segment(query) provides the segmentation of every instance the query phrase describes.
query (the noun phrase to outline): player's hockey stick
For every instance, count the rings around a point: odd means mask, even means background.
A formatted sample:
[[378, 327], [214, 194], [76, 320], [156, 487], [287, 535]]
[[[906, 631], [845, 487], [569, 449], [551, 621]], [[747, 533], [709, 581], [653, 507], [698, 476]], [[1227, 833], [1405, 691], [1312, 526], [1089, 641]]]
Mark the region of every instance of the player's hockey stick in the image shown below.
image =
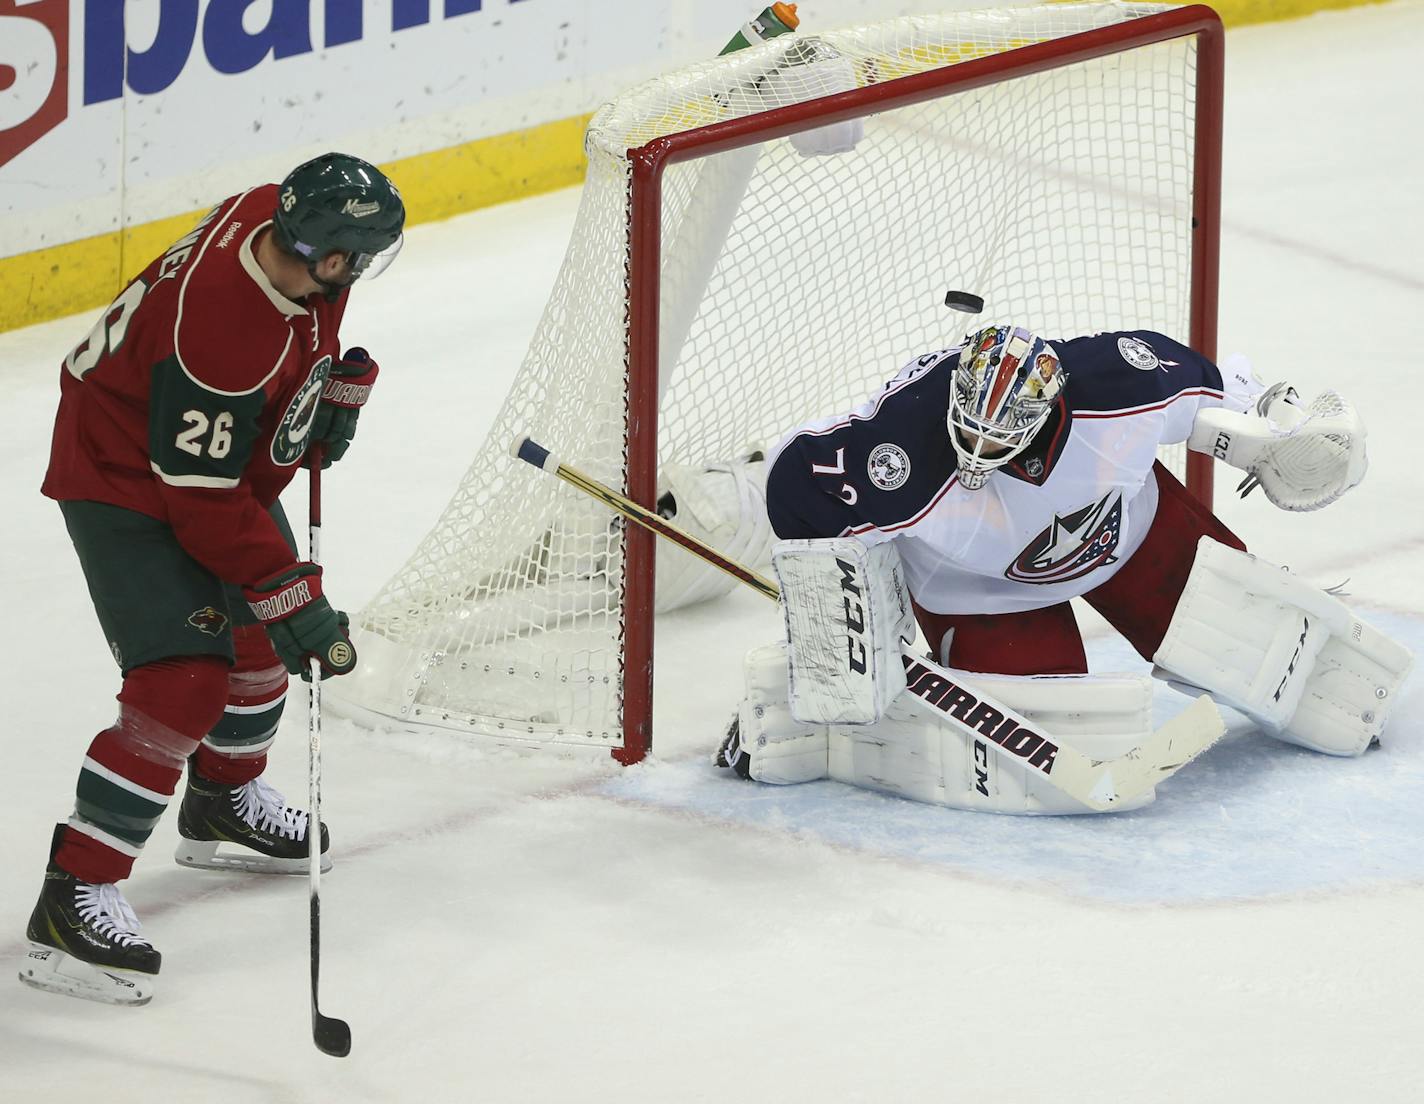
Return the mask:
[[[1112, 759], [1094, 759], [1071, 747], [976, 688], [962, 686], [956, 674], [902, 645], [908, 685], [903, 699], [921, 711], [975, 739], [985, 738], [999, 753], [1042, 776], [1047, 782], [1092, 809], [1106, 811], [1140, 796], [1195, 758], [1222, 735], [1225, 726], [1213, 701], [1204, 695], [1153, 733], [1132, 751]], [[743, 565], [725, 557], [673, 523], [562, 461], [526, 436], [514, 440], [511, 451], [518, 458], [560, 478], [605, 503], [616, 512], [680, 546], [775, 601], [780, 599], [776, 584]]]
[[[351, 1034], [348, 1022], [321, 1014], [318, 999], [320, 952], [320, 906], [321, 828], [320, 801], [321, 777], [321, 665], [317, 658], [310, 659], [309, 729], [309, 816], [307, 827], [309, 871], [311, 1003], [313, 1041], [318, 1049], [331, 1056], [347, 1056], [351, 1049]], [[309, 559], [314, 564], [320, 564], [321, 498], [320, 481], [325, 449], [322, 444], [314, 444], [309, 450]]]

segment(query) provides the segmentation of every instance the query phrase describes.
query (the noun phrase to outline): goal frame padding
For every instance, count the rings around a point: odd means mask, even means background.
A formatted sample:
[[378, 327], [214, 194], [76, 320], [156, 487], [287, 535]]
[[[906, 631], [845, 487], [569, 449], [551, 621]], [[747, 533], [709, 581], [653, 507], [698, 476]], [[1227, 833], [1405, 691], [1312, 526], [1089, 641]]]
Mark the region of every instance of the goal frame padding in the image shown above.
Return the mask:
[[[1190, 346], [1214, 360], [1216, 353], [1224, 55], [1224, 30], [1218, 13], [1204, 5], [1191, 5], [965, 62], [662, 137], [629, 151], [630, 180], [627, 345], [628, 353], [627, 496], [648, 509], [656, 504], [660, 294], [661, 194], [663, 174], [669, 165], [779, 138], [807, 129], [927, 101], [1137, 48], [1190, 36], [1196, 37], [1196, 91], [1191, 243]], [[611, 752], [624, 765], [641, 761], [652, 749], [654, 534], [632, 525], [625, 534], [622, 747]], [[1186, 478], [1192, 493], [1209, 505], [1212, 495], [1212, 459], [1189, 451]]]

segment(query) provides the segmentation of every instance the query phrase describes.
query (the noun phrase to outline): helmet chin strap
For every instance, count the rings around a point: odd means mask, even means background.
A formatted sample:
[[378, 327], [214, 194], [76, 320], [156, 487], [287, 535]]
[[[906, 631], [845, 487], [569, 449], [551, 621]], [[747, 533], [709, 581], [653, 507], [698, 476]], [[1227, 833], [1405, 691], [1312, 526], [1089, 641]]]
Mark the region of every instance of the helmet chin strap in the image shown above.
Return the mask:
[[[333, 281], [325, 280], [317, 274], [317, 262], [307, 259], [307, 270], [310, 277], [318, 286], [327, 302], [334, 303], [338, 300], [342, 292], [348, 289], [355, 283], [359, 276], [353, 272], [346, 281]], [[349, 267], [352, 254], [347, 254]]]

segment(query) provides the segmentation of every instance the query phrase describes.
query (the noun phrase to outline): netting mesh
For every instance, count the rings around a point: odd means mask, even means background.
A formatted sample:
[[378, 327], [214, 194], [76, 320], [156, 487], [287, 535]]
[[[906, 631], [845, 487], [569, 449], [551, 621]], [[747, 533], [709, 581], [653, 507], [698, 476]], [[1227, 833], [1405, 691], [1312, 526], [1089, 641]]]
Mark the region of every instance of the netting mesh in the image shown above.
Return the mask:
[[[943, 308], [946, 287], [982, 294], [988, 318], [1010, 319], [1052, 337], [1138, 326], [1188, 338], [1195, 48], [1188, 36], [865, 116], [852, 149], [816, 156], [784, 138], [670, 165], [662, 189], [659, 462], [711, 463], [772, 442], [803, 419], [841, 411], [866, 397], [913, 355], [950, 344], [976, 321]], [[526, 740], [615, 744], [622, 740], [623, 529], [610, 510], [508, 456], [509, 441], [525, 432], [605, 483], [626, 487], [629, 150], [675, 132], [1162, 12], [1165, 6], [1092, 3], [908, 18], [816, 36], [789, 36], [643, 84], [596, 114], [587, 136], [589, 168], [574, 233], [551, 299], [505, 405], [440, 522], [358, 618], [362, 672], [340, 689], [350, 702], [397, 720]]]

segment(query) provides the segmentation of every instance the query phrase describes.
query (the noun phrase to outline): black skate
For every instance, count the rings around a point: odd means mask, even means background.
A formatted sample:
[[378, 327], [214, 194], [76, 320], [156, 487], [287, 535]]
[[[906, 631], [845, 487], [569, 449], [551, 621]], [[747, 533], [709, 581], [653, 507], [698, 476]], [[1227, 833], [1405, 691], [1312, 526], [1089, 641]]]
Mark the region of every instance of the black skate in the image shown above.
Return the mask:
[[[307, 812], [287, 807], [284, 796], [259, 778], [245, 784], [233, 786], [203, 778], [190, 766], [186, 790], [180, 808], [177, 824], [181, 838], [174, 857], [179, 864], [200, 868], [269, 873], [304, 874], [308, 872]], [[321, 827], [321, 871], [331, 869], [328, 832], [324, 823]]]
[[42, 891], [27, 928], [30, 945], [19, 968], [19, 979], [31, 987], [111, 1004], [142, 1005], [152, 999], [162, 955], [138, 934], [140, 924], [116, 884], [88, 884], [56, 866], [53, 860], [66, 826], [60, 823], [56, 828]]
[[713, 765], [722, 768], [731, 768], [741, 779], [750, 779], [750, 755], [742, 749], [740, 735], [739, 715], [734, 715], [724, 738], [713, 758]]

